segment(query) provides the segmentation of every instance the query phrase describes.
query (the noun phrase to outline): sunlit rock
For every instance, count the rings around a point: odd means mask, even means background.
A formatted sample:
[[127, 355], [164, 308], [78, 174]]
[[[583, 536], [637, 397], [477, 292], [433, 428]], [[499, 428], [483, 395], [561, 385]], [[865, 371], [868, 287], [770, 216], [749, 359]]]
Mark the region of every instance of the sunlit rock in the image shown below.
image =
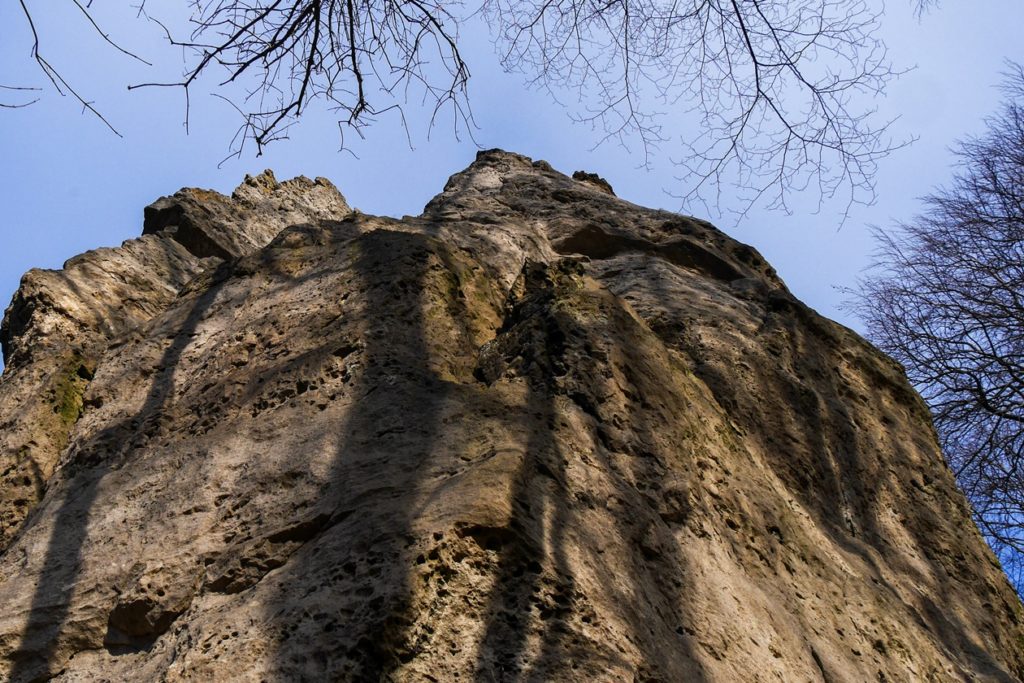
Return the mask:
[[571, 179], [522, 156], [490, 150], [450, 181], [419, 217], [398, 220], [355, 213], [326, 181], [249, 178], [232, 198], [188, 189], [149, 207], [144, 238], [72, 259], [62, 272], [29, 272], [6, 315], [2, 337], [8, 364], [0, 384], [0, 676], [10, 680], [471, 681], [1012, 681], [1024, 674], [1024, 611], [977, 530], [940, 454], [926, 408], [896, 365], [851, 331], [821, 317], [794, 298], [762, 256], [700, 220], [638, 207], [614, 196], [607, 182], [588, 172]]

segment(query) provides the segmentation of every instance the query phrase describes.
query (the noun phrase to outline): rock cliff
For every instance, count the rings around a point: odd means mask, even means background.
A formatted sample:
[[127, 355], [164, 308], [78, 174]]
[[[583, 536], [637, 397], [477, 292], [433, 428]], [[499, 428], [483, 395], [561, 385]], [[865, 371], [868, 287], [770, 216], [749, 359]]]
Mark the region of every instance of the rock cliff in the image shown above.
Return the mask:
[[188, 189], [147, 207], [142, 238], [74, 258], [60, 271], [28, 272], [4, 319], [1, 337], [7, 364], [0, 387], [0, 674], [6, 680], [272, 681], [369, 680], [827, 681], [1018, 680], [1024, 673], [1024, 610], [978, 533], [939, 451], [926, 408], [895, 364], [849, 330], [821, 317], [794, 298], [762, 256], [703, 221], [630, 205], [594, 174], [561, 175], [542, 162], [491, 150], [453, 178], [420, 216], [400, 220], [354, 213], [327, 180], [250, 178], [230, 197]]

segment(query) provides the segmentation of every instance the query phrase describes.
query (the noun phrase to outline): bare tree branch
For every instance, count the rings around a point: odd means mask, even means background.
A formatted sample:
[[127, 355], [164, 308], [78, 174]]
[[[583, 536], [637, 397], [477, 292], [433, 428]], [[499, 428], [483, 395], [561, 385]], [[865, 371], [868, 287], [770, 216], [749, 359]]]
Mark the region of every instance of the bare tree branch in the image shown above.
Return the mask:
[[[93, 103], [83, 98], [44, 57], [40, 50], [40, 39], [31, 13], [24, 0], [19, 0], [20, 6], [30, 28], [33, 39], [33, 43], [31, 53], [34, 59], [53, 86], [62, 97], [69, 93], [82, 105], [83, 109], [88, 111], [96, 117], [111, 131], [119, 137], [123, 137], [105, 117], [94, 107]], [[89, 17], [87, 9], [79, 5], [83, 12]]]
[[[9, 109], [17, 109], [27, 107], [40, 100], [37, 96], [36, 98], [25, 102], [16, 103], [4, 102], [0, 102], [0, 108]], [[12, 86], [0, 84], [0, 90], [15, 92], [38, 92], [40, 88], [19, 86]]]
[[148, 66], [152, 66], [152, 64], [134, 53], [126, 49], [111, 39], [108, 33], [104, 32], [94, 19], [89, 10], [91, 6], [91, 2], [84, 6], [77, 0], [72, 0], [98, 34], [110, 45], [120, 52]]
[[433, 116], [450, 104], [457, 119], [472, 124], [466, 90], [470, 74], [458, 48], [458, 22], [443, 3], [423, 0], [204, 0], [195, 2], [191, 35], [185, 40], [166, 32], [172, 44], [193, 52], [195, 59], [180, 81], [165, 83], [141, 83], [129, 87], [182, 87], [187, 94], [212, 67], [223, 69], [225, 74], [217, 87], [225, 88], [247, 77], [248, 88], [242, 96], [228, 98], [244, 118], [233, 145], [233, 153], [240, 153], [246, 141], [253, 140], [259, 154], [268, 143], [282, 139], [314, 99], [322, 100], [341, 115], [344, 124], [356, 130], [385, 112], [403, 108], [412, 87], [433, 106]]
[[[744, 212], [759, 202], [788, 211], [793, 193], [814, 192], [820, 202], [839, 196], [846, 206], [874, 201], [874, 177], [879, 159], [908, 141], [893, 141], [889, 135], [890, 120], [879, 120], [867, 102], [897, 76], [877, 35], [881, 20], [881, 0], [591, 0], [480, 0], [469, 16], [483, 16], [496, 35], [505, 69], [518, 71], [569, 107], [573, 119], [599, 131], [599, 144], [637, 145], [644, 165], [665, 145], [679, 145], [675, 160], [682, 170], [678, 198], [719, 205], [724, 192], [743, 201]], [[181, 78], [138, 83], [128, 88], [179, 87], [185, 92], [185, 128], [189, 128], [192, 91], [202, 82], [234, 105], [242, 118], [231, 152], [238, 155], [250, 140], [259, 154], [271, 142], [282, 139], [315, 100], [336, 112], [343, 127], [357, 131], [386, 112], [396, 112], [405, 123], [404, 107], [417, 98], [429, 109], [429, 130], [442, 112], [450, 113], [456, 133], [473, 128], [467, 89], [470, 71], [459, 49], [459, 30], [466, 17], [456, 14], [457, 0], [192, 0], [189, 30], [170, 29], [140, 3], [134, 9], [160, 26], [169, 43], [183, 50], [187, 60]], [[25, 0], [19, 0], [34, 39], [33, 56], [58, 92], [69, 93], [113, 130], [91, 103], [79, 95], [39, 52], [39, 37]], [[116, 43], [94, 20], [88, 0], [71, 0], [102, 39], [133, 59], [149, 63]], [[680, 114], [695, 114], [697, 125], [692, 132], [672, 129]], [[921, 13], [937, 0], [910, 0]]]
[[1024, 585], [1024, 68], [1011, 64], [1004, 88], [1008, 100], [999, 113], [988, 120], [988, 133], [961, 143], [958, 150], [959, 168], [951, 185], [925, 198], [926, 212], [890, 233], [877, 231], [880, 252], [872, 274], [863, 281], [854, 309], [864, 318], [870, 339], [902, 363], [931, 408], [947, 459], [974, 508], [975, 518], [1020, 591]]
[[[639, 138], [645, 157], [677, 136], [685, 152], [675, 160], [683, 169], [681, 199], [718, 205], [723, 187], [742, 190], [747, 209], [763, 198], [774, 208], [787, 209], [791, 194], [811, 189], [823, 200], [842, 194], [849, 205], [874, 201], [873, 179], [879, 159], [906, 142], [894, 142], [887, 137], [891, 121], [875, 121], [874, 111], [863, 109], [863, 96], [878, 94], [898, 72], [889, 64], [884, 46], [876, 37], [881, 15], [865, 0], [699, 0], [686, 4], [653, 0], [486, 0], [485, 10], [492, 24], [500, 28], [505, 67], [529, 74], [534, 84], [554, 92], [573, 91], [582, 113], [575, 117], [603, 129], [607, 137], [625, 144]], [[670, 120], [636, 104], [652, 98], [670, 108], [687, 102], [702, 128], [697, 134], [668, 135], [662, 121]]]

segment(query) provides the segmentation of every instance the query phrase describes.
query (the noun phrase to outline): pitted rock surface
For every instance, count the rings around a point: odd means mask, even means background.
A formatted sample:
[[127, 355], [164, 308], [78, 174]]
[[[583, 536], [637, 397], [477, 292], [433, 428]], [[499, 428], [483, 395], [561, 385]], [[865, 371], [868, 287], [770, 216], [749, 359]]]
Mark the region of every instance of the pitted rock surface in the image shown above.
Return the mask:
[[703, 221], [629, 204], [592, 173], [569, 178], [523, 156], [492, 150], [453, 178], [420, 216], [400, 220], [353, 213], [326, 180], [277, 183], [269, 174], [247, 180], [231, 199], [187, 190], [150, 208], [143, 239], [73, 259], [61, 274], [30, 273], [4, 321], [9, 366], [0, 383], [0, 463], [39, 462], [18, 451], [23, 442], [54, 456], [29, 479], [33, 494], [6, 522], [0, 561], [0, 676], [10, 680], [265, 681], [827, 681], [1018, 680], [1024, 672], [1024, 610], [980, 536], [941, 456], [925, 407], [897, 365], [854, 334], [797, 302], [764, 258]]
[[287, 225], [345, 215], [351, 211], [341, 194], [327, 180], [298, 178], [279, 184], [269, 171], [247, 179], [229, 198], [208, 190], [187, 188], [146, 208], [145, 234], [116, 248], [97, 249], [70, 259], [60, 271], [31, 270], [24, 276], [0, 326], [5, 367], [0, 389], [0, 549], [4, 548], [42, 494], [79, 415], [85, 407], [84, 390], [102, 354], [170, 306], [181, 290], [204, 270], [262, 248]]

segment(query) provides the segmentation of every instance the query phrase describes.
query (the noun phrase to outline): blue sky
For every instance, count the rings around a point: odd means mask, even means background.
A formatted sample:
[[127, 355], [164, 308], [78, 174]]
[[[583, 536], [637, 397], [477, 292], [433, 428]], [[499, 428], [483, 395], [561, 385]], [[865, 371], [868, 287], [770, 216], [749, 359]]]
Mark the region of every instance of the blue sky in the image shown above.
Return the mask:
[[[339, 137], [330, 112], [313, 110], [286, 141], [271, 146], [260, 159], [250, 153], [222, 164], [238, 115], [226, 104], [200, 90], [193, 97], [190, 133], [183, 129], [184, 99], [173, 88], [126, 92], [125, 83], [174, 78], [181, 68], [181, 53], [161, 43], [158, 31], [123, 8], [97, 9], [106, 29], [122, 43], [164, 68], [148, 69], [108, 48], [87, 26], [72, 4], [34, 1], [44, 52], [65, 78], [97, 105], [125, 137], [119, 139], [72, 100], [52, 92], [30, 58], [30, 37], [16, 3], [1, 3], [0, 83], [44, 86], [39, 103], [22, 110], [0, 110], [0, 301], [8, 303], [23, 272], [32, 267], [57, 268], [68, 258], [90, 248], [114, 245], [141, 233], [143, 206], [186, 185], [228, 192], [247, 174], [271, 167], [280, 178], [323, 175], [334, 181], [352, 204], [365, 212], [398, 216], [418, 213], [429, 198], [441, 190], [448, 176], [469, 164], [478, 148], [499, 147], [547, 160], [564, 173], [583, 168], [608, 178], [619, 196], [639, 204], [673, 210], [684, 208], [665, 191], [682, 191], [668, 150], [654, 158], [651, 170], [640, 169], [637, 153], [610, 144], [594, 149], [596, 132], [570, 122], [566, 111], [543, 94], [525, 89], [522, 76], [503, 74], [480, 26], [466, 28], [462, 43], [471, 68], [470, 91], [478, 130], [456, 141], [448, 126], [439, 126], [427, 137], [414, 105], [407, 109], [414, 124], [412, 149], [396, 119], [384, 119], [365, 130], [365, 139], [347, 135], [352, 153], [338, 153]], [[958, 137], [983, 130], [983, 117], [997, 108], [1003, 59], [1024, 60], [1020, 39], [1024, 5], [1018, 0], [950, 0], [918, 21], [908, 0], [889, 0], [882, 33], [896, 64], [917, 67], [890, 86], [887, 96], [876, 103], [886, 116], [900, 117], [893, 132], [899, 137], [918, 136], [918, 142], [883, 161], [878, 179], [878, 202], [872, 207], [855, 206], [840, 230], [841, 204], [828, 204], [818, 213], [816, 200], [794, 201], [792, 214], [756, 210], [737, 225], [734, 217], [688, 208], [763, 252], [798, 297], [824, 314], [858, 330], [859, 322], [839, 308], [843, 295], [835, 288], [850, 286], [869, 261], [872, 245], [867, 226], [910, 217], [920, 207], [917, 198], [950, 178], [952, 157], [948, 149]], [[691, 122], [667, 119], [665, 127], [681, 136]], [[728, 188], [723, 204], [731, 209]]]

